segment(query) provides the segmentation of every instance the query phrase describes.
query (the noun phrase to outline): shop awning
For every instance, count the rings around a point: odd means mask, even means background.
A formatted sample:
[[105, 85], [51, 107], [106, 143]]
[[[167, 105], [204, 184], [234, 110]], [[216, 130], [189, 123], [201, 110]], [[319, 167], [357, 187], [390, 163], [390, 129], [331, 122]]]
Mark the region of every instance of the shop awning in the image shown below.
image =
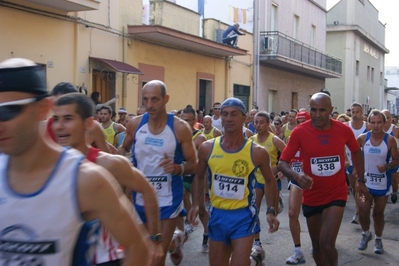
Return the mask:
[[103, 63], [114, 69], [116, 72], [120, 72], [124, 73], [133, 74], [143, 75], [145, 73], [143, 73], [137, 68], [133, 66], [126, 63], [120, 61], [107, 59], [94, 57], [90, 57], [89, 56], [90, 60], [95, 60], [99, 62]]

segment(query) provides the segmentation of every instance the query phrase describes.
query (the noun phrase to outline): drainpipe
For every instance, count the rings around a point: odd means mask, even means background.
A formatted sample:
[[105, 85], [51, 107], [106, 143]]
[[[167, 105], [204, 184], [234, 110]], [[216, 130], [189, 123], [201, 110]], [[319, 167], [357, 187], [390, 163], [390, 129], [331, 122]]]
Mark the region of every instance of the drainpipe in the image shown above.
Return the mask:
[[259, 20], [260, 16], [259, 14], [260, 10], [259, 0], [254, 0], [253, 8], [254, 12], [253, 16], [254, 18], [253, 31], [254, 41], [253, 54], [254, 52], [253, 61], [254, 74], [253, 87], [253, 94], [252, 92], [253, 103], [251, 104], [258, 106], [259, 92], [259, 34], [260, 36], [259, 27]]
[[[126, 92], [126, 82], [127, 74], [125, 77], [125, 74], [122, 74], [122, 86], [121, 97], [122, 101], [121, 106], [125, 107], [126, 108], [125, 104]], [[125, 26], [123, 26], [122, 31], [122, 60], [125, 64]]]
[[225, 95], [225, 99], [229, 97], [230, 85], [230, 66], [231, 58], [233, 57], [228, 56], [226, 57], [225, 66]]
[[[78, 85], [78, 75], [80, 68], [78, 64], [79, 54], [79, 24], [76, 22], [75, 21], [74, 28], [74, 54], [73, 58], [74, 62], [73, 61], [74, 66], [73, 77], [73, 83], [75, 86]], [[74, 13], [75, 18], [78, 18], [78, 12], [74, 12], [75, 14]]]

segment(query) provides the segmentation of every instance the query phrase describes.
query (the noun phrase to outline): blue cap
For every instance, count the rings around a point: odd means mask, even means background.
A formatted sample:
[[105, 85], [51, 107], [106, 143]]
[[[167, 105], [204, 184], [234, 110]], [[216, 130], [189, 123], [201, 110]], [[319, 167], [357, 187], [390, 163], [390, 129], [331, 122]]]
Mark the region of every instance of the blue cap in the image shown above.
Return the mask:
[[239, 110], [245, 115], [247, 113], [246, 108], [244, 104], [241, 100], [237, 98], [232, 97], [227, 99], [221, 104], [221, 112], [224, 108], [229, 107], [233, 107]]

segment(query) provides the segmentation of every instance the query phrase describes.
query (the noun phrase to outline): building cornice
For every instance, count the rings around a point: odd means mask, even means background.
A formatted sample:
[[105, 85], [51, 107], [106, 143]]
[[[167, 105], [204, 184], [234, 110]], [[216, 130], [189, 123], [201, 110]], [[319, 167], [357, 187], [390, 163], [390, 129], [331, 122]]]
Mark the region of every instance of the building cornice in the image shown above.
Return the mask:
[[382, 52], [388, 55], [389, 51], [381, 42], [380, 44], [380, 42], [361, 27], [358, 25], [349, 25], [339, 24], [337, 25], [327, 25], [326, 29], [327, 33], [332, 32], [339, 32], [352, 31], [359, 35], [363, 38], [372, 43]]

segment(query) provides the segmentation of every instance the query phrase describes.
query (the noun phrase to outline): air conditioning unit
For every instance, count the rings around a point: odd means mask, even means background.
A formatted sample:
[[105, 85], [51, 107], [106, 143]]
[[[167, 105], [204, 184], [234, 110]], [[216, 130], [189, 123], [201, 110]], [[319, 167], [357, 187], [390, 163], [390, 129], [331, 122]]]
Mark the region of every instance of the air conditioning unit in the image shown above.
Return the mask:
[[274, 39], [272, 37], [266, 36], [264, 39], [264, 49], [268, 51], [273, 51], [274, 47]]

